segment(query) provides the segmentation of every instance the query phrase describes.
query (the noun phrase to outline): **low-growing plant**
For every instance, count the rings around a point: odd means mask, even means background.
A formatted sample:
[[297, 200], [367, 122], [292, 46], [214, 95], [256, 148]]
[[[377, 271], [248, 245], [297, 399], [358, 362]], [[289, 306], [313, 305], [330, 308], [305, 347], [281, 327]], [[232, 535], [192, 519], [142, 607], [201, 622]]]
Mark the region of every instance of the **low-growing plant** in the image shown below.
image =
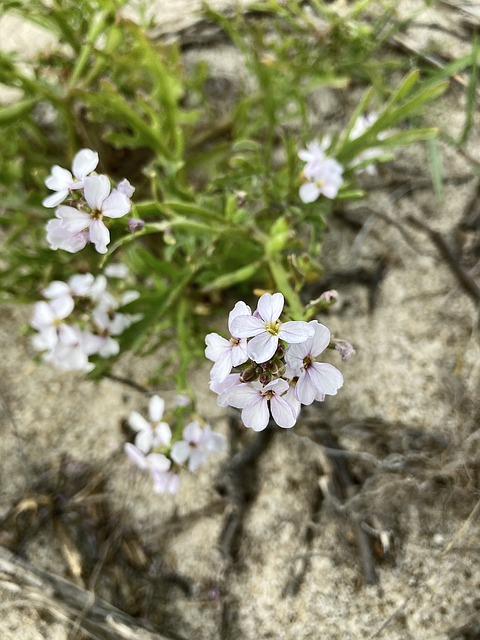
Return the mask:
[[[245, 425], [260, 431], [271, 418], [285, 429], [294, 425], [301, 406], [336, 393], [344, 381], [336, 367], [315, 361], [327, 346], [348, 357], [354, 347], [336, 338], [315, 318], [336, 299], [335, 291], [307, 300], [303, 289], [322, 275], [321, 247], [335, 203], [364, 196], [359, 182], [364, 174], [376, 174], [378, 165], [391, 159], [393, 148], [437, 136], [436, 128], [422, 127], [423, 108], [443, 92], [448, 82], [422, 78], [418, 70], [409, 70], [398, 82], [399, 62], [380, 53], [389, 30], [390, 5], [358, 1], [339, 14], [332, 4], [270, 1], [255, 3], [248, 14], [227, 15], [204, 9], [236, 57], [239, 76], [233, 86], [233, 99], [216, 104], [208, 88], [214, 73], [204, 60], [185, 62], [180, 38], [173, 42], [149, 37], [147, 28], [122, 16], [121, 2], [89, 0], [83, 3], [30, 1], [6, 3], [6, 8], [57, 33], [60, 44], [25, 64], [11, 54], [1, 53], [0, 82], [18, 91], [16, 101], [0, 109], [3, 149], [0, 164], [3, 299], [36, 304], [31, 323], [34, 347], [43, 359], [62, 368], [85, 371], [96, 379], [109, 372], [122, 352], [158, 353], [158, 365], [150, 374], [151, 385], [174, 378], [179, 393], [187, 394], [189, 407], [173, 417], [174, 431], [162, 421], [161, 399], [152, 398], [150, 422], [134, 416], [131, 427], [141, 434], [127, 448], [136, 465], [151, 471], [158, 492], [176, 489], [175, 465], [199, 465], [192, 451], [220, 451], [224, 444], [196, 417], [189, 373], [205, 354], [213, 363], [211, 385], [221, 404], [241, 408]], [[312, 103], [325, 89], [342, 96], [361, 88], [364, 95], [350, 112], [333, 122], [312, 118]], [[228, 340], [213, 332], [218, 317], [240, 297], [230, 315]], [[259, 298], [255, 313], [248, 305], [255, 293]], [[363, 20], [365, 10], [372, 10], [370, 22]]]

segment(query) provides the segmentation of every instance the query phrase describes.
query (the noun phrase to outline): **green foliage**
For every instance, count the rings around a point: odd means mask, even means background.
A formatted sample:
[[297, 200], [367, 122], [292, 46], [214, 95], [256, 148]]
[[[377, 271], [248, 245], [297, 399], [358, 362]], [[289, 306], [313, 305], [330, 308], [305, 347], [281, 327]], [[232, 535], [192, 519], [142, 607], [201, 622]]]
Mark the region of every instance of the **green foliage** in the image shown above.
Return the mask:
[[[254, 288], [271, 288], [284, 292], [291, 316], [301, 320], [304, 312], [300, 297], [302, 286], [322, 273], [318, 258], [333, 202], [324, 198], [305, 206], [298, 198], [302, 167], [296, 153], [306, 142], [329, 133], [333, 135], [328, 152], [345, 166], [344, 183], [338, 199], [360, 197], [355, 171], [368, 163], [358, 156], [372, 148], [378, 150], [377, 162], [391, 158], [390, 148], [436, 137], [435, 129], [414, 126], [427, 104], [439, 96], [448, 85], [444, 78], [422, 80], [414, 70], [392, 89], [391, 74], [398, 72], [399, 62], [378, 54], [390, 32], [388, 4], [357, 1], [340, 16], [331, 5], [313, 1], [308, 11], [298, 2], [283, 3], [271, 0], [254, 4], [255, 19], [239, 14], [230, 18], [205, 7], [206, 16], [219, 25], [239, 56], [245, 77], [239, 79], [234, 100], [219, 112], [207, 88], [212, 75], [205, 62], [187, 66], [178, 45], [151, 40], [143, 28], [120, 16], [121, 1], [89, 0], [84, 3], [32, 0], [4, 3], [5, 7], [57, 34], [60, 47], [24, 65], [13, 55], [0, 54], [0, 83], [17, 90], [19, 100], [0, 109], [0, 127], [3, 142], [0, 160], [1, 223], [4, 234], [0, 279], [4, 298], [32, 302], [50, 279], [64, 279], [78, 271], [97, 273], [110, 258], [124, 261], [136, 276], [141, 297], [126, 308], [144, 317], [121, 336], [121, 348], [148, 351], [175, 340], [181, 363], [174, 362], [178, 385], [185, 388], [190, 358], [202, 353], [206, 321], [219, 307], [224, 315], [229, 307], [224, 296], [249, 296]], [[126, 177], [136, 186], [134, 215], [147, 223], [142, 231], [130, 234], [123, 219], [112, 227], [113, 241], [105, 258], [88, 249], [74, 255], [47, 249], [43, 226], [53, 213], [40, 205], [47, 194], [43, 182], [53, 164], [69, 167], [74, 153], [85, 146], [100, 152], [100, 170], [115, 179]], [[340, 117], [334, 126], [320, 120], [312, 126], [311, 108], [319, 92], [327, 90], [343, 97], [363, 86], [365, 95], [346, 123]], [[379, 113], [375, 122], [354, 140], [350, 135], [357, 119], [370, 107]], [[378, 10], [367, 23], [363, 15], [370, 4]], [[100, 376], [111, 364], [102, 360], [95, 373]]]

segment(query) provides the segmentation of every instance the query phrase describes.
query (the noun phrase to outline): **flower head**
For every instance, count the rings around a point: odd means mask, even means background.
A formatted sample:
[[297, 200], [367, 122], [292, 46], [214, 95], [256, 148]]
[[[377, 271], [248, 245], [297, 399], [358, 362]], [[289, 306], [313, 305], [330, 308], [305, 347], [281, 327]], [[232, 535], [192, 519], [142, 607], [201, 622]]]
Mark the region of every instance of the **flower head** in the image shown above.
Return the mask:
[[325, 395], [335, 395], [343, 383], [343, 377], [339, 370], [329, 364], [316, 362], [316, 357], [326, 349], [330, 342], [330, 332], [327, 327], [314, 320], [309, 323], [314, 327], [315, 332], [313, 336], [301, 344], [293, 345], [288, 348], [286, 354], [286, 361], [293, 375], [298, 377], [295, 392], [297, 400], [305, 405], [309, 405], [315, 400], [323, 400]]
[[205, 352], [206, 357], [214, 362], [211, 372], [211, 378], [220, 382], [226, 379], [233, 367], [239, 366], [247, 361], [249, 357], [247, 351], [247, 340], [243, 338], [234, 337], [233, 321], [240, 316], [251, 316], [251, 308], [243, 302], [239, 300], [229, 315], [228, 324], [232, 337], [228, 340], [215, 333], [211, 333], [206, 336], [205, 341], [207, 345]]
[[240, 338], [252, 338], [248, 343], [248, 355], [255, 363], [263, 363], [271, 359], [277, 350], [280, 339], [288, 343], [301, 343], [314, 333], [313, 329], [308, 323], [301, 321], [280, 322], [279, 318], [283, 310], [284, 298], [281, 293], [270, 294], [266, 293], [260, 297], [256, 311], [252, 316], [246, 315], [241, 315], [235, 318], [232, 323], [232, 332]]
[[165, 404], [163, 399], [157, 395], [151, 397], [149, 404], [149, 422], [142, 415], [135, 411], [130, 414], [128, 421], [130, 426], [137, 434], [135, 441], [135, 445], [141, 452], [146, 453], [154, 447], [161, 446], [169, 446], [171, 440], [172, 434], [169, 426], [166, 422], [162, 421]]
[[186, 425], [183, 431], [183, 439], [177, 442], [172, 446], [171, 455], [172, 459], [178, 464], [184, 464], [188, 459], [188, 470], [194, 473], [199, 467], [206, 460], [210, 453], [217, 452], [221, 452], [225, 450], [225, 439], [223, 435], [212, 431], [209, 425], [205, 425], [202, 429], [198, 421], [193, 421]]
[[274, 420], [280, 427], [287, 428], [293, 427], [296, 421], [297, 413], [295, 409], [282, 395], [290, 389], [287, 380], [277, 379], [263, 386], [259, 383], [250, 383], [233, 387], [229, 394], [229, 404], [234, 407], [242, 409], [242, 420], [246, 426], [256, 431], [261, 431], [267, 427], [270, 417], [270, 411]]
[[51, 170], [51, 174], [45, 179], [45, 185], [55, 193], [49, 196], [43, 200], [43, 206], [50, 208], [56, 207], [63, 202], [71, 190], [75, 190], [83, 188], [85, 178], [94, 171], [97, 166], [99, 160], [98, 153], [88, 149], [81, 149], [75, 156], [73, 160], [72, 167], [73, 177], [71, 172], [55, 164]]

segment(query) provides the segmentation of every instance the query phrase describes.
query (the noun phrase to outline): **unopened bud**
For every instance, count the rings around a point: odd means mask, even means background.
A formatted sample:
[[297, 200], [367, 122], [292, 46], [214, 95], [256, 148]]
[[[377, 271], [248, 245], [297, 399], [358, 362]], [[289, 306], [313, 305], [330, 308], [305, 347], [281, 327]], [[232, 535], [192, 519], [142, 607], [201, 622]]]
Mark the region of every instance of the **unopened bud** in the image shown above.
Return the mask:
[[284, 375], [286, 371], [286, 365], [280, 362], [274, 362], [270, 364], [269, 370], [270, 374], [275, 378], [280, 377]]
[[128, 220], [128, 227], [131, 233], [137, 232], [143, 229], [145, 225], [145, 224], [144, 220], [136, 218], [132, 218]]
[[240, 375], [240, 380], [243, 382], [249, 382], [254, 381], [258, 376], [257, 369], [258, 368], [254, 367], [252, 368], [248, 368], [243, 371]]
[[259, 377], [259, 381], [264, 385], [268, 384], [271, 381], [272, 377], [270, 373], [268, 372], [263, 372]]
[[339, 352], [342, 360], [347, 360], [354, 355], [356, 352], [352, 344], [347, 341], [339, 339], [334, 339], [333, 342], [335, 346], [335, 350]]

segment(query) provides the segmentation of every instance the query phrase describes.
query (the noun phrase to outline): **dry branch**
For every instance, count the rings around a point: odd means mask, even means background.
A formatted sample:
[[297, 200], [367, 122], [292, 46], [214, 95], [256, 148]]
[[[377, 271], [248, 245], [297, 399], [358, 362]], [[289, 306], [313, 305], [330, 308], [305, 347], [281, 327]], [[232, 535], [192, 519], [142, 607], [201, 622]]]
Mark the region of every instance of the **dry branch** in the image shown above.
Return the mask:
[[0, 546], [0, 588], [8, 592], [21, 595], [23, 604], [27, 603], [34, 608], [46, 610], [58, 620], [69, 621], [80, 629], [89, 637], [99, 640], [183, 640], [177, 635], [166, 635], [149, 623], [134, 618], [116, 608], [90, 591], [78, 587], [61, 577], [36, 567]]

